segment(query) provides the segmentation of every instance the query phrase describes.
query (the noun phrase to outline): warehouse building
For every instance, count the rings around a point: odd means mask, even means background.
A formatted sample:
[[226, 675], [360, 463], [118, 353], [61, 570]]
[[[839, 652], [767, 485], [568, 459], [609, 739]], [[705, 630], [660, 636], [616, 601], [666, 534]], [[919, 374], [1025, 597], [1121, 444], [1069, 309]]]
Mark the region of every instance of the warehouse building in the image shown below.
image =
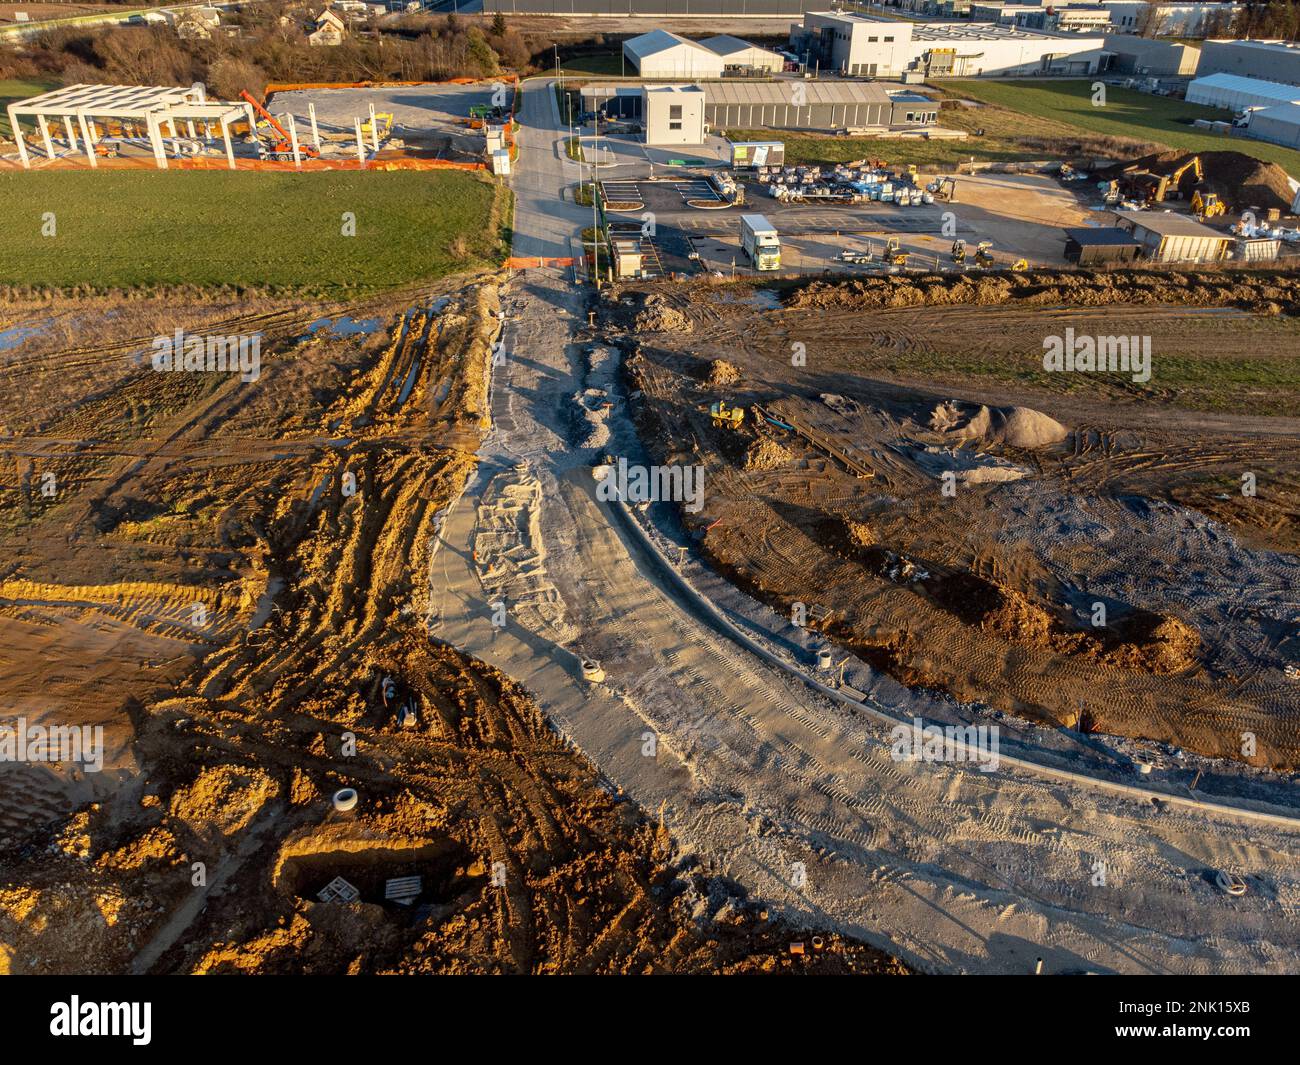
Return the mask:
[[1160, 78], [1189, 77], [1195, 75], [1201, 55], [1200, 47], [1189, 43], [1148, 38], [1127, 34], [1112, 34], [1105, 41], [1106, 52], [1112, 53], [1111, 70], [1119, 73]]
[[1168, 212], [1115, 212], [1118, 227], [1127, 231], [1142, 247], [1144, 257], [1153, 261], [1167, 264], [1190, 263], [1215, 263], [1225, 259], [1235, 238], [1229, 234], [1219, 232], [1187, 216]]
[[1110, 10], [1104, 5], [1098, 3], [1039, 6], [1022, 5], [1014, 10], [1014, 24], [1022, 29], [1068, 32], [1092, 32], [1097, 34], [1110, 32], [1112, 24]]
[[1202, 45], [1200, 62], [1197, 71], [1198, 76], [1218, 74], [1232, 74], [1287, 84], [1300, 85], [1300, 44], [1293, 42], [1267, 41], [1208, 40]]
[[1189, 84], [1186, 95], [1187, 102], [1239, 112], [1248, 108], [1265, 108], [1287, 103], [1300, 102], [1300, 87], [1230, 74], [1219, 73], [1204, 77], [1198, 77]]
[[[702, 95], [705, 130], [745, 128], [832, 130], [849, 128], [880, 131], [921, 128], [936, 124], [939, 108], [933, 99], [904, 87], [862, 82], [761, 82], [725, 81], [690, 87]], [[647, 106], [659, 107], [672, 97], [649, 99], [655, 87], [592, 84], [581, 89], [582, 109], [625, 118], [642, 118], [648, 129]]]
[[778, 73], [784, 70], [785, 58], [777, 52], [761, 48], [739, 38], [727, 34], [703, 39], [700, 44], [722, 58], [724, 76], [746, 76]]
[[722, 78], [724, 69], [724, 60], [718, 53], [678, 35], [661, 30], [656, 30], [626, 40], [623, 45], [623, 53], [628, 69], [644, 78], [695, 79]]
[[1241, 3], [1218, 2], [1152, 3], [1147, 0], [1100, 0], [1111, 12], [1111, 21], [1115, 31], [1136, 34], [1149, 37], [1198, 37], [1221, 36], [1228, 33], [1236, 17], [1244, 9]]
[[916, 23], [852, 14], [821, 11], [805, 14], [803, 26], [793, 28], [791, 41], [795, 52], [807, 56], [807, 64], [858, 76], [895, 78], [918, 73], [928, 77], [995, 75], [1014, 76], [1053, 74], [1081, 76], [1097, 73], [1106, 63], [1103, 35], [1043, 32], [985, 23], [941, 22]]
[[1300, 103], [1287, 103], [1256, 111], [1251, 115], [1247, 131], [1251, 137], [1295, 149], [1300, 149]]

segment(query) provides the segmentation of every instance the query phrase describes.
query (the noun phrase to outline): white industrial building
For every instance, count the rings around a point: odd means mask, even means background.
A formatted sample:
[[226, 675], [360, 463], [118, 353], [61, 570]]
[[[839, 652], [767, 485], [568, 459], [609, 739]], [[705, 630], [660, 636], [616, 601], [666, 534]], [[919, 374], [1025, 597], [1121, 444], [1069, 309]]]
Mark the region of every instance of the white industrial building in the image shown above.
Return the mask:
[[1202, 46], [1197, 75], [1204, 76], [1220, 73], [1234, 74], [1288, 84], [1300, 84], [1300, 43], [1281, 41], [1243, 40], [1207, 40]]
[[1295, 149], [1300, 149], [1300, 103], [1287, 103], [1265, 108], [1251, 114], [1247, 131], [1251, 137]]
[[1300, 101], [1300, 87], [1223, 73], [1197, 78], [1189, 83], [1186, 95], [1187, 102], [1239, 112], [1249, 108], [1263, 108]]
[[1201, 55], [1200, 48], [1187, 42], [1147, 38], [1130, 34], [1114, 33], [1107, 37], [1105, 44], [1106, 50], [1113, 55], [1110, 68], [1113, 72], [1161, 78], [1191, 77], [1196, 74]]
[[725, 75], [746, 75], [758, 73], [780, 73], [784, 68], [785, 59], [779, 53], [759, 47], [732, 35], [720, 35], [704, 39], [698, 43], [718, 55], [723, 61]]
[[784, 58], [779, 54], [730, 35], [719, 35], [697, 42], [664, 30], [655, 30], [624, 41], [623, 52], [629, 67], [643, 78], [690, 79], [709, 79], [781, 72], [784, 66]]
[[1053, 74], [1082, 76], [1097, 73], [1106, 62], [1103, 35], [1033, 31], [993, 23], [939, 22], [913, 22], [826, 11], [806, 13], [802, 27], [793, 28], [792, 47], [806, 56], [808, 65], [849, 75], [889, 78], [916, 72], [928, 77], [993, 75], [1010, 76]]
[[721, 55], [701, 45], [675, 34], [660, 29], [625, 40], [622, 51], [629, 68], [644, 78], [692, 78], [722, 78], [725, 64]]
[[1152, 37], [1200, 37], [1226, 34], [1243, 7], [1241, 3], [1221, 2], [1150, 3], [1145, 0], [1100, 0], [1111, 12], [1111, 21], [1116, 31], [1134, 33]]

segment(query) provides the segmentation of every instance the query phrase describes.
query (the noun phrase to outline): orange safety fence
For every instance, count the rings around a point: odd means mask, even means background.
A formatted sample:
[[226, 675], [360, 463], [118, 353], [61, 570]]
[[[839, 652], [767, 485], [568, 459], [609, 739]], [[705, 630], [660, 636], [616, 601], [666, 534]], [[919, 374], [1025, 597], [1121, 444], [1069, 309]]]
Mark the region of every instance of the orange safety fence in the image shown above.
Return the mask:
[[[420, 171], [453, 170], [472, 172], [488, 170], [486, 164], [479, 162], [464, 162], [398, 156], [390, 158], [370, 158], [363, 168], [358, 160], [344, 158], [325, 160], [304, 158], [298, 167], [290, 160], [271, 160], [236, 158], [234, 169], [242, 171], [271, 172], [376, 171]], [[230, 170], [227, 161], [223, 156], [202, 158], [168, 158], [168, 170]], [[98, 159], [98, 169], [128, 169], [159, 170], [153, 156], [111, 157]], [[62, 157], [52, 161], [41, 160], [35, 169], [46, 170], [90, 170], [90, 164], [83, 155]], [[0, 160], [0, 169], [21, 169], [21, 164], [16, 161]]]
[[549, 266], [573, 266], [579, 261], [575, 258], [543, 257], [511, 257], [506, 259], [504, 264], [507, 268], [516, 269], [537, 268]]

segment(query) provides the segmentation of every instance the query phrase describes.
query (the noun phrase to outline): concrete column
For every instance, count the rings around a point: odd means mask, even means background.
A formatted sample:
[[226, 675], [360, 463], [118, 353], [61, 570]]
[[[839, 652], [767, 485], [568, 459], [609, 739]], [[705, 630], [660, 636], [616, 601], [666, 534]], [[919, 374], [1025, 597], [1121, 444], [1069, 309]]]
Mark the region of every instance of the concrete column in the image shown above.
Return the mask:
[[286, 113], [285, 117], [287, 121], [294, 163], [296, 168], [301, 169], [301, 155], [299, 142], [296, 130], [296, 123], [292, 114]]
[[372, 143], [373, 150], [377, 153], [379, 149], [379, 141], [375, 108], [373, 102], [369, 106], [369, 114], [371, 127]]
[[366, 163], [366, 159], [364, 143], [361, 127], [361, 121], [359, 117], [354, 118], [355, 132], [360, 169], [365, 169]]
[[309, 102], [308, 106], [313, 142], [315, 148], [318, 153], [321, 151], [321, 145], [314, 102]]
[[76, 151], [79, 146], [74, 124], [73, 116], [69, 115], [64, 115], [63, 119], [68, 145], [72, 151]]
[[53, 159], [55, 155], [49, 129], [49, 124], [44, 114], [37, 114], [37, 121], [38, 127], [41, 134], [46, 153], [49, 159]]
[[15, 105], [11, 105], [8, 109], [8, 115], [10, 127], [15, 137], [20, 159], [24, 169], [30, 169], [30, 159], [15, 109]]
[[197, 134], [193, 120], [187, 120], [187, 134], [190, 139], [197, 139]]
[[228, 168], [232, 170], [236, 169], [235, 161], [227, 118], [222, 117], [220, 124], [222, 137], [228, 164]]
[[80, 126], [88, 160], [92, 168], [97, 168], [97, 157], [95, 149], [88, 126], [86, 117], [84, 113], [79, 113], [77, 117]]
[[168, 169], [168, 163], [161, 135], [160, 124], [154, 115], [146, 115], [146, 124], [150, 143], [155, 157], [157, 168], [162, 169]]

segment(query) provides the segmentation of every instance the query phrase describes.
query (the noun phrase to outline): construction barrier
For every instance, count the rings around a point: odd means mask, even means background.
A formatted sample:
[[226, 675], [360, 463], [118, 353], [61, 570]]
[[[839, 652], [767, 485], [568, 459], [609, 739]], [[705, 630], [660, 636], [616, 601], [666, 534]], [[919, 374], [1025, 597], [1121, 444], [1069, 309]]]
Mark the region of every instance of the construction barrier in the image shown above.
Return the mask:
[[[355, 157], [330, 160], [304, 158], [299, 166], [290, 160], [267, 160], [247, 158], [236, 158], [234, 170], [260, 172], [309, 172], [361, 170], [370, 171], [423, 171], [454, 170], [468, 172], [487, 172], [487, 164], [480, 162], [465, 162], [397, 156], [386, 158], [370, 158], [363, 167]], [[227, 171], [231, 169], [224, 156], [168, 158], [168, 170], [202, 170]], [[159, 170], [151, 155], [136, 157], [99, 157], [98, 170], [124, 169]], [[49, 161], [40, 161], [33, 170], [91, 170], [84, 156], [68, 156]], [[0, 169], [23, 169], [16, 161], [0, 160]]]
[[543, 257], [512, 257], [506, 259], [504, 265], [510, 269], [540, 268], [548, 266], [566, 267], [575, 265], [579, 261], [575, 258]]

